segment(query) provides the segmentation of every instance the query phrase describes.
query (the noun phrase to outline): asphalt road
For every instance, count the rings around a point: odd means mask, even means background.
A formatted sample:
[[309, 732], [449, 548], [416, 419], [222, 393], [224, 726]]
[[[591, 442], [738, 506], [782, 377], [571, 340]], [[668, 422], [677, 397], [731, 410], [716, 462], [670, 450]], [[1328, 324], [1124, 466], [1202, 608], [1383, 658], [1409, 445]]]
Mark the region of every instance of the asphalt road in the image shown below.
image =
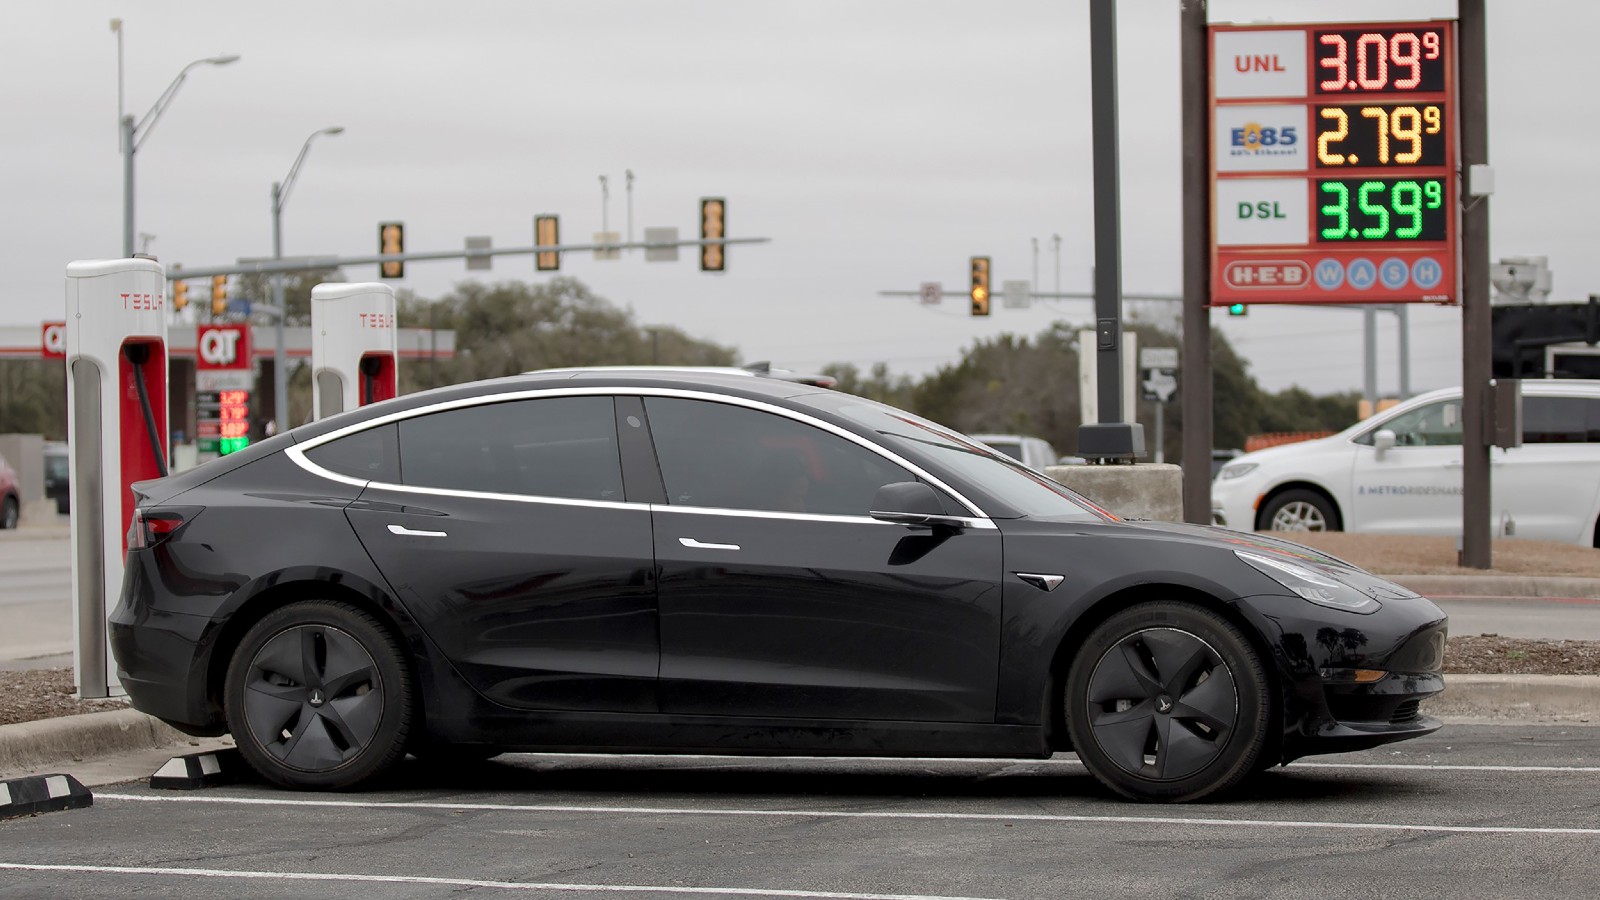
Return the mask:
[[70, 537], [63, 529], [0, 531], [0, 668], [11, 668], [13, 661], [71, 652], [72, 640]]
[[1228, 802], [1175, 806], [1138, 805], [1109, 798], [1069, 755], [1034, 762], [692, 758], [520, 755], [450, 773], [410, 762], [388, 789], [366, 794], [317, 795], [240, 785], [192, 792], [152, 792], [139, 784], [99, 789], [93, 808], [0, 823], [0, 898], [157, 896], [179, 898], [281, 897], [612, 896], [1100, 898], [1129, 896], [1214, 898], [1435, 897], [1593, 898], [1600, 883], [1600, 728], [1454, 726], [1435, 736], [1384, 749], [1302, 762], [1263, 775]]

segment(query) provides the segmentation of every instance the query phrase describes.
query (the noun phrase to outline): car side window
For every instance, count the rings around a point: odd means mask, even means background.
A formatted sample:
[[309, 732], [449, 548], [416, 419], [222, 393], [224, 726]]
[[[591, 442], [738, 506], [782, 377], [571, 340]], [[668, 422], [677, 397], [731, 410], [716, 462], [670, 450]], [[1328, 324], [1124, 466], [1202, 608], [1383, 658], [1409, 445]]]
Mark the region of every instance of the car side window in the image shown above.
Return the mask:
[[1460, 446], [1462, 442], [1461, 403], [1460, 399], [1451, 399], [1426, 405], [1396, 417], [1363, 434], [1357, 442], [1371, 446], [1376, 430], [1390, 429], [1396, 436], [1396, 447], [1419, 446]]
[[313, 463], [334, 473], [359, 480], [398, 483], [400, 479], [399, 459], [395, 425], [392, 423], [360, 431], [307, 450], [304, 455]]
[[876, 490], [884, 484], [918, 480], [912, 473], [843, 438], [810, 425], [767, 412], [716, 402], [647, 396], [644, 401], [669, 503], [674, 505], [831, 515], [867, 516]]
[[468, 406], [399, 421], [400, 471], [404, 485], [466, 491], [617, 502], [625, 500], [612, 398], [583, 396], [521, 400]]
[[1550, 397], [1524, 396], [1523, 401], [1523, 429], [1522, 440], [1524, 444], [1549, 443], [1600, 443], [1600, 399], [1577, 397]]

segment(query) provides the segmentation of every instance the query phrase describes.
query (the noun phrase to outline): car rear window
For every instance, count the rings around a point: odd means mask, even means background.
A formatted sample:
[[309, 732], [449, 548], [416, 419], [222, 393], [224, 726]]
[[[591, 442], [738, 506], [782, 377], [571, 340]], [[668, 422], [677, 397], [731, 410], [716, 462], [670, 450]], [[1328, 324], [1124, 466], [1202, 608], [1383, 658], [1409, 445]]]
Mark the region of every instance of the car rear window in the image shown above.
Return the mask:
[[318, 466], [340, 475], [360, 480], [399, 483], [400, 475], [396, 426], [391, 423], [357, 432], [305, 451], [305, 457]]

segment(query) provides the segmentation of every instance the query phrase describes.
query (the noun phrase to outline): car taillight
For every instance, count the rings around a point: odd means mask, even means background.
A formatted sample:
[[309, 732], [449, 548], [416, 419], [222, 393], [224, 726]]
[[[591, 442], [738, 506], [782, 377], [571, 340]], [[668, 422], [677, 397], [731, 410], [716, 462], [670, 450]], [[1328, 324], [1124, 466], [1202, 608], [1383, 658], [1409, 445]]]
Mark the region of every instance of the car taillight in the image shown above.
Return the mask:
[[127, 545], [129, 550], [147, 549], [158, 545], [170, 537], [182, 526], [199, 512], [201, 508], [163, 508], [151, 510], [136, 508], [127, 537]]

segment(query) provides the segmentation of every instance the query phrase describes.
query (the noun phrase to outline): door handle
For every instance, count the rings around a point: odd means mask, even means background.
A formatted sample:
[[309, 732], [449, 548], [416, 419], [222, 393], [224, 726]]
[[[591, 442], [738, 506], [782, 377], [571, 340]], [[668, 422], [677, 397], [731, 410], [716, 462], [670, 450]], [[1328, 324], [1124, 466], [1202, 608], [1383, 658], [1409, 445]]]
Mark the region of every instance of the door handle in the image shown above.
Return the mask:
[[739, 545], [735, 544], [703, 542], [691, 538], [681, 537], [679, 539], [680, 544], [688, 548], [701, 549], [728, 550], [737, 551], [741, 549]]
[[400, 525], [390, 523], [387, 527], [392, 534], [406, 536], [435, 537], [446, 537], [447, 533], [443, 531], [417, 530], [410, 529]]

